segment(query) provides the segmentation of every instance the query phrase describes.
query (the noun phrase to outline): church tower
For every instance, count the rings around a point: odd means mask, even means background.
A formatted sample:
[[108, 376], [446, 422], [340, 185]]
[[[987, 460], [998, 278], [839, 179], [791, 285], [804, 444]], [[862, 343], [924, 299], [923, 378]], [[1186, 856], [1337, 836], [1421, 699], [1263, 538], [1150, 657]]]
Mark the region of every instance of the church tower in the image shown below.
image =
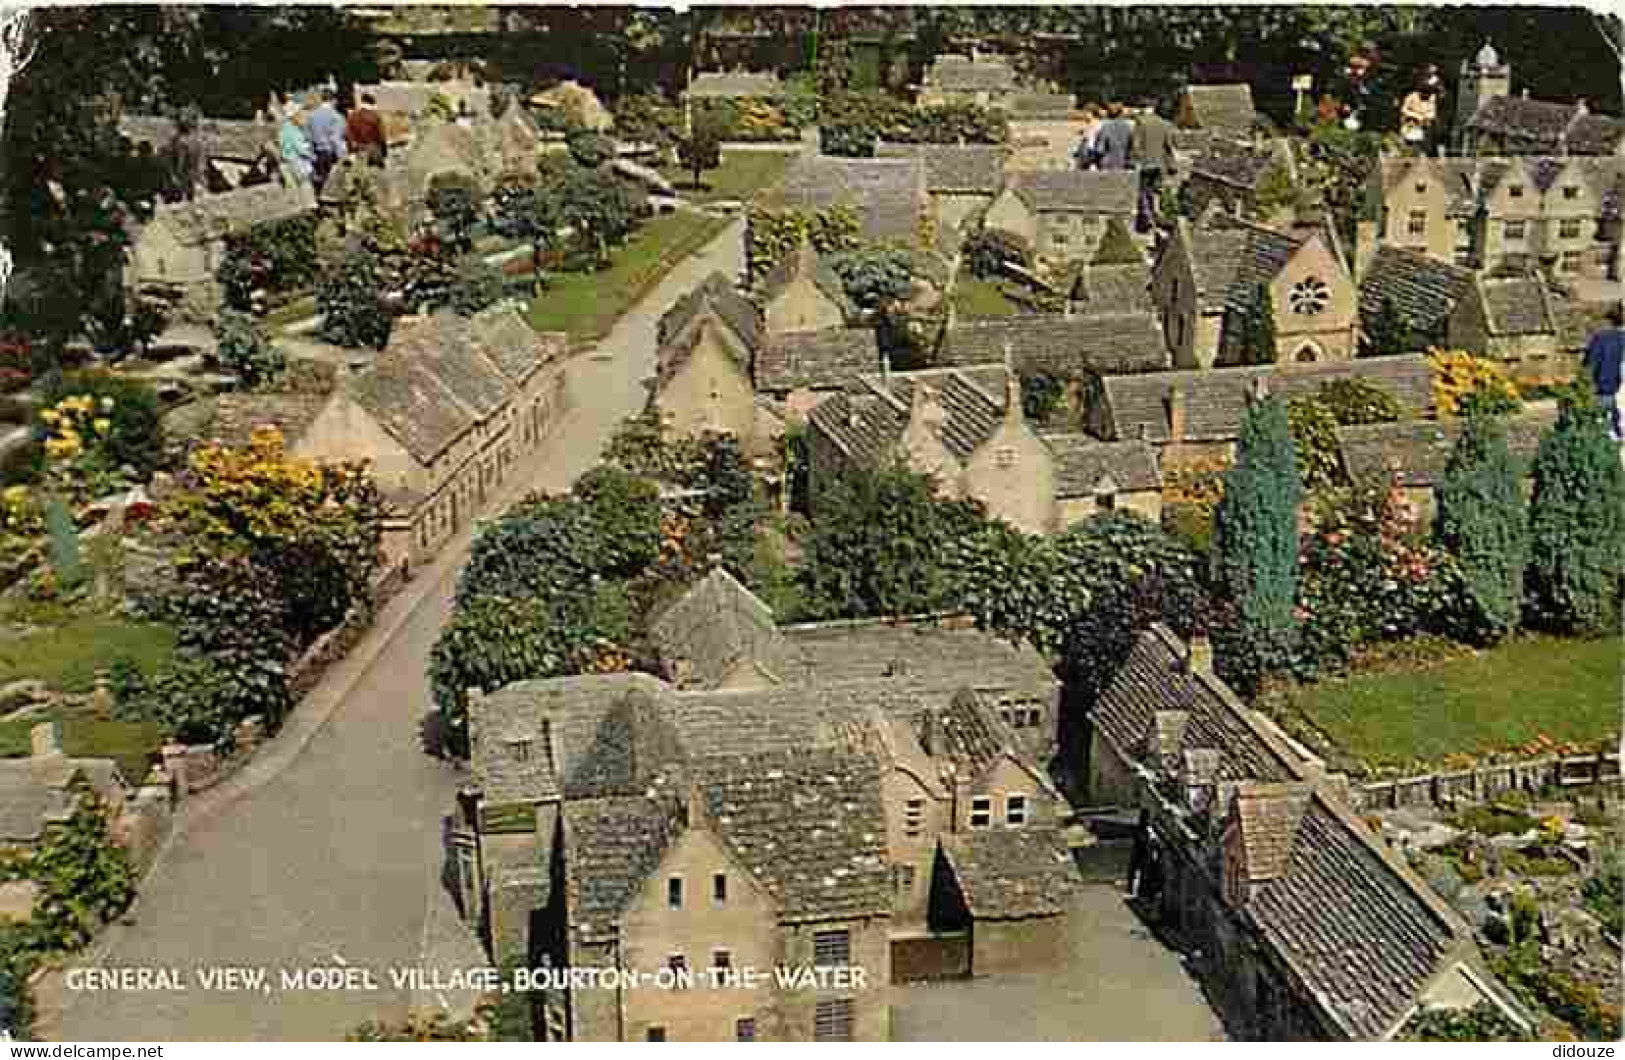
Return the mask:
[[1510, 94], [1511, 74], [1510, 66], [1502, 63], [1491, 42], [1487, 41], [1472, 60], [1463, 62], [1457, 92], [1457, 104], [1454, 131], [1457, 150], [1468, 153], [1474, 150], [1469, 125], [1482, 106], [1492, 99]]

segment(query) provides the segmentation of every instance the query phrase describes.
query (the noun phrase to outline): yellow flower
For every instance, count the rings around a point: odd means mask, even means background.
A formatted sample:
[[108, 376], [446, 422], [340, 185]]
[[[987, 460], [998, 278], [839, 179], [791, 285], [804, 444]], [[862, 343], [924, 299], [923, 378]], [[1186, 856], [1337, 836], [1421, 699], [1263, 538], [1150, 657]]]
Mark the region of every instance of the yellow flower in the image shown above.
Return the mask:
[[92, 421], [92, 427], [98, 433], [107, 433], [111, 427], [111, 423], [109, 419], [105, 418], [98, 418]]
[[41, 420], [47, 424], [56, 424], [60, 418], [60, 413], [55, 409], [46, 409], [40, 412]]
[[105, 412], [109, 412], [115, 407], [115, 400], [111, 397], [104, 396], [100, 401], [101, 409]]
[[29, 495], [28, 487], [24, 485], [15, 485], [7, 488], [0, 494], [8, 505], [19, 506], [27, 502]]

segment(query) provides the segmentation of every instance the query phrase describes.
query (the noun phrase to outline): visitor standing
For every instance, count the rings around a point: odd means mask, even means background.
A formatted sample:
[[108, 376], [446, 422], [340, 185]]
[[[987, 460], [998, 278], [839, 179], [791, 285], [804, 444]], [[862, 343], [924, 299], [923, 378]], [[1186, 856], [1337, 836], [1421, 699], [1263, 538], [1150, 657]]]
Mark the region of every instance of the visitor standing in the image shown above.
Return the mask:
[[361, 105], [353, 109], [348, 118], [345, 132], [349, 149], [365, 159], [372, 166], [382, 166], [387, 158], [387, 142], [381, 118], [377, 112], [375, 98], [369, 94], [361, 96]]
[[1372, 90], [1371, 77], [1374, 60], [1370, 49], [1363, 48], [1349, 58], [1345, 71], [1345, 108], [1344, 127], [1351, 131], [1358, 131], [1364, 125]]
[[308, 126], [309, 137], [314, 154], [314, 172], [315, 184], [318, 190], [325, 184], [332, 170], [347, 153], [345, 120], [336, 107], [336, 93], [331, 89], [324, 89], [321, 94], [321, 101], [309, 117]]
[[1400, 111], [1401, 135], [1406, 144], [1424, 155], [1428, 152], [1437, 118], [1437, 94], [1434, 85], [1430, 84], [1425, 73], [1416, 88], [1404, 97]]
[[169, 194], [171, 201], [192, 201], [203, 187], [205, 180], [205, 156], [201, 138], [201, 114], [195, 107], [185, 107], [177, 117], [174, 136], [168, 148], [168, 161], [170, 169]]
[[1128, 168], [1134, 133], [1134, 123], [1126, 116], [1124, 106], [1117, 101], [1108, 105], [1108, 116], [1097, 135], [1097, 150], [1100, 168], [1108, 170], [1123, 170]]
[[1135, 164], [1139, 167], [1139, 203], [1136, 222], [1137, 231], [1144, 232], [1150, 230], [1157, 218], [1157, 206], [1165, 171], [1172, 168], [1173, 126], [1157, 110], [1155, 100], [1143, 100], [1134, 125], [1132, 150]]
[[1609, 309], [1606, 318], [1607, 326], [1591, 336], [1585, 352], [1584, 365], [1589, 372], [1600, 404], [1606, 413], [1611, 436], [1617, 442], [1625, 439], [1621, 426], [1621, 414], [1618, 402], [1622, 371], [1622, 361], [1625, 357], [1625, 310], [1617, 304]]
[[1099, 162], [1098, 145], [1098, 137], [1102, 124], [1099, 109], [1093, 104], [1089, 104], [1083, 109], [1084, 119], [1082, 133], [1079, 144], [1074, 154], [1074, 158], [1079, 169], [1088, 170], [1096, 168]]
[[315, 161], [314, 150], [305, 129], [306, 118], [302, 109], [298, 104], [290, 102], [284, 107], [283, 118], [279, 130], [278, 143], [282, 162], [297, 182], [309, 184], [313, 178]]

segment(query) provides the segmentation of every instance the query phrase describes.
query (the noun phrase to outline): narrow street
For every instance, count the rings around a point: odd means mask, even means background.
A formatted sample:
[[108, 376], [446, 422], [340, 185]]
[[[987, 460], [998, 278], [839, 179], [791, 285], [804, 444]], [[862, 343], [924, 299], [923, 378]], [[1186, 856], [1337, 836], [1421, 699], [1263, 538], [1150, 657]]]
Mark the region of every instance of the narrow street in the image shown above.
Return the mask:
[[[186, 990], [60, 992], [59, 1020], [47, 998], [43, 1031], [64, 1040], [337, 1040], [366, 1019], [401, 1019], [414, 1004], [462, 1010], [470, 998], [418, 992], [392, 981], [390, 969], [466, 969], [486, 963], [441, 883], [443, 818], [462, 779], [456, 769], [421, 752], [420, 725], [431, 707], [425, 674], [429, 652], [443, 624], [472, 534], [465, 531], [386, 608], [373, 632], [308, 696], [283, 732], [236, 778], [188, 802], [172, 841], [148, 877], [128, 922], [112, 926], [84, 963], [106, 968], [174, 969]], [[597, 350], [571, 365], [569, 384], [574, 406], [520, 478], [508, 484], [507, 500], [533, 489], [562, 489], [593, 463], [618, 422], [644, 405], [643, 379], [653, 372], [656, 321], [676, 297], [714, 270], [733, 277], [742, 269], [742, 222], [735, 222], [701, 252], [677, 268], [612, 330]], [[341, 965], [370, 972], [377, 990], [281, 990], [280, 972]], [[205, 990], [197, 973], [225, 967], [267, 970], [267, 990]]]

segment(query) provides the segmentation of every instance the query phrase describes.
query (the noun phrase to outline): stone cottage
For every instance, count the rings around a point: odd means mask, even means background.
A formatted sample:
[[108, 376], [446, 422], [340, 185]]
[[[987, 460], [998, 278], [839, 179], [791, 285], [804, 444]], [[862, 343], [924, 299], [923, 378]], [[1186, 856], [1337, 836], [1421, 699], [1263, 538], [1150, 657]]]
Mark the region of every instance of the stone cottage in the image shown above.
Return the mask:
[[1528, 378], [1571, 379], [1576, 365], [1569, 352], [1561, 347], [1555, 297], [1539, 277], [1507, 278], [1476, 277], [1448, 320], [1449, 345], [1506, 363], [1516, 376]]
[[800, 156], [790, 165], [780, 183], [760, 197], [761, 204], [769, 208], [818, 213], [840, 205], [853, 210], [859, 220], [861, 237], [866, 243], [925, 248], [934, 245], [932, 202], [927, 189], [925, 162], [918, 158], [876, 158], [864, 159]]
[[763, 340], [761, 316], [756, 306], [719, 273], [715, 273], [671, 306], [657, 326], [656, 374], [651, 388], [651, 401], [665, 429], [676, 437], [698, 438], [708, 433], [731, 434], [750, 452], [771, 441], [771, 433], [761, 416], [752, 382], [753, 365]]
[[796, 251], [788, 255], [763, 277], [759, 287], [757, 299], [761, 306], [765, 330], [774, 335], [832, 330], [845, 328], [858, 314], [846, 295], [844, 283], [825, 258], [808, 243], [803, 243]]
[[[1156, 313], [1146, 309], [1135, 309], [1126, 303], [1120, 307], [1091, 308], [1052, 314], [1023, 314], [1009, 317], [962, 320], [952, 316], [939, 344], [936, 360], [939, 365], [965, 368], [1002, 363], [1008, 353], [1012, 365], [1021, 375], [1048, 375], [1075, 389], [1074, 401], [1084, 401], [1095, 377], [1103, 375], [1166, 370], [1170, 365], [1168, 346]], [[1102, 284], [1110, 282], [1106, 277], [1096, 277]]]
[[1471, 61], [1463, 61], [1458, 88], [1456, 127], [1458, 148], [1466, 154], [1514, 154], [1625, 155], [1625, 119], [1591, 112], [1585, 100], [1563, 103], [1530, 99], [1526, 88], [1520, 97], [1511, 95], [1512, 68], [1487, 41]]
[[1168, 934], [1179, 942], [1233, 1037], [1260, 1040], [1390, 1040], [1420, 1006], [1463, 1010], [1484, 1001], [1526, 1028], [1531, 1021], [1486, 969], [1467, 926], [1348, 805], [1346, 781], [1244, 704], [1212, 673], [1209, 650], [1202, 644], [1185, 645], [1163, 625], [1144, 633], [1089, 715], [1088, 768], [1091, 801], [1140, 807], [1142, 820], [1135, 892]]
[[1498, 274], [1544, 269], [1559, 278], [1619, 279], [1620, 209], [1625, 197], [1625, 159], [1530, 155], [1509, 157], [1384, 159], [1370, 177], [1365, 215], [1357, 224], [1357, 258], [1370, 259], [1379, 243], [1402, 247], [1476, 271]]
[[790, 419], [801, 421], [822, 401], [854, 384], [861, 374], [877, 371], [883, 362], [873, 326], [768, 334], [757, 359], [754, 380], [757, 393], [780, 404]]
[[1153, 269], [1153, 290], [1177, 368], [1204, 368], [1243, 361], [1246, 316], [1260, 310], [1260, 290], [1268, 292], [1273, 309], [1278, 356], [1281, 363], [1308, 364], [1349, 359], [1355, 355], [1359, 320], [1358, 293], [1330, 227], [1316, 226], [1289, 233], [1239, 221], [1212, 227], [1194, 226], [1180, 219]]
[[[1430, 523], [1436, 511], [1436, 492], [1463, 428], [1460, 420], [1414, 420], [1337, 428], [1337, 442], [1343, 466], [1352, 478], [1382, 481], [1389, 478], [1400, 487], [1409, 503], [1414, 507], [1425, 525]], [[1556, 423], [1556, 410], [1549, 407], [1530, 407], [1506, 419], [1509, 450], [1522, 462], [1526, 479], [1542, 436]]]
[[1094, 255], [1111, 220], [1132, 225], [1137, 208], [1138, 178], [1134, 171], [1074, 170], [1011, 172], [1003, 189], [987, 210], [982, 223], [988, 228], [1005, 231], [1024, 239], [1041, 261], [1052, 263], [1088, 260]]
[[934, 106], [950, 104], [972, 104], [986, 107], [1001, 104], [1018, 93], [1020, 86], [1016, 72], [1004, 57], [973, 52], [969, 55], [941, 54], [927, 67], [917, 93], [919, 106]]
[[691, 100], [734, 100], [747, 99], [776, 100], [785, 94], [784, 85], [775, 71], [748, 72], [737, 70], [733, 71], [709, 71], [696, 74], [684, 92], [684, 98]]
[[126, 287], [174, 303], [180, 320], [198, 323], [212, 322], [221, 307], [223, 297], [216, 275], [225, 255], [227, 237], [248, 233], [254, 227], [310, 215], [317, 209], [314, 193], [308, 185], [285, 186], [270, 182], [176, 204], [158, 204], [152, 219], [136, 233], [125, 268]]
[[292, 450], [293, 455], [321, 459], [369, 461], [391, 513], [386, 523], [385, 547], [393, 561], [416, 565], [431, 557], [445, 541], [469, 523], [524, 456], [539, 446], [565, 407], [563, 360], [568, 348], [567, 335], [533, 332], [516, 306], [505, 302], [466, 319], [450, 313], [399, 321], [387, 347], [363, 371], [346, 373]]
[[[1359, 307], [1363, 332], [1369, 333], [1381, 316], [1385, 302], [1397, 310], [1415, 338], [1414, 350], [1447, 341], [1448, 324], [1457, 307], [1473, 286], [1474, 273], [1467, 269], [1407, 248], [1383, 245], [1361, 269], [1359, 280]], [[1380, 350], [1382, 354], [1412, 352], [1408, 350]]]
[[1290, 219], [1294, 212], [1290, 204], [1270, 201], [1270, 192], [1279, 187], [1295, 188], [1298, 182], [1297, 167], [1289, 140], [1276, 140], [1261, 144], [1242, 144], [1216, 139], [1189, 161], [1183, 174], [1183, 212], [1189, 217], [1200, 217], [1213, 208], [1234, 216], [1260, 219], [1267, 222]]
[[1249, 84], [1195, 84], [1186, 86], [1180, 93], [1175, 112], [1175, 123], [1182, 128], [1209, 131], [1240, 139], [1249, 139], [1258, 119]]
[[1004, 182], [1004, 169], [1007, 150], [1003, 145], [931, 145], [881, 143], [876, 145], [876, 158], [920, 158], [924, 164], [925, 185], [933, 207], [936, 223], [942, 228], [957, 232], [963, 229], [967, 220], [984, 211], [993, 201]]
[[976, 498], [991, 514], [1030, 534], [1060, 531], [1077, 520], [1116, 507], [1132, 508], [1154, 519], [1161, 517], [1161, 477], [1150, 445], [1136, 440], [1109, 446], [1077, 434], [1042, 434], [1025, 420], [1019, 378], [1010, 367], [984, 365], [978, 368], [935, 369], [864, 377], [865, 392], [840, 395], [820, 405], [809, 418], [809, 491], [814, 512], [824, 491], [857, 467], [878, 468], [897, 458], [915, 471], [934, 477], [944, 496]]

